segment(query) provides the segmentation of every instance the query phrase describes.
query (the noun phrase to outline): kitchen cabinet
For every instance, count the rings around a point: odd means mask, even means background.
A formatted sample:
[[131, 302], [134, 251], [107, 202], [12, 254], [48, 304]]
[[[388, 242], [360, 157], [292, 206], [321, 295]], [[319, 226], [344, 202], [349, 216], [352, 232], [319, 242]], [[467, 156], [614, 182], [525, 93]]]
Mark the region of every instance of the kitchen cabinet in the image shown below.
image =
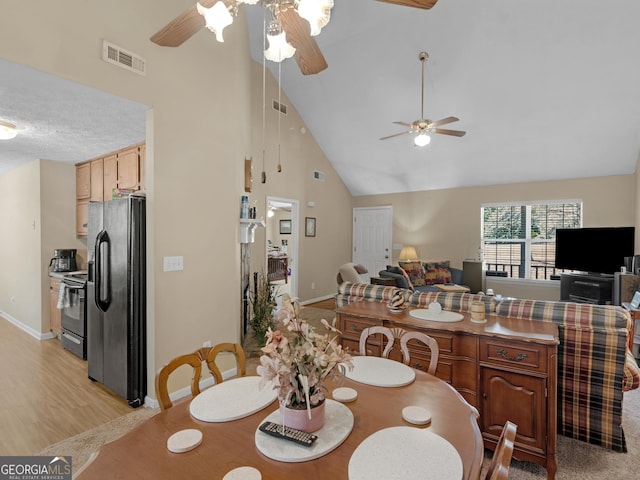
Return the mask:
[[88, 162], [87, 164], [77, 165], [76, 168], [76, 199], [89, 199], [91, 195], [91, 174], [90, 165]]
[[144, 145], [137, 145], [104, 155], [103, 157], [76, 164], [76, 236], [87, 236], [88, 214], [88, 201], [112, 201], [114, 189], [121, 189], [138, 190], [143, 180], [144, 166], [144, 157], [145, 149]]
[[50, 277], [50, 329], [59, 339], [61, 336], [61, 311], [57, 307], [59, 293], [61, 281], [62, 280], [58, 278]]
[[117, 189], [118, 176], [117, 159], [117, 155], [113, 154], [108, 156], [103, 159], [104, 167], [103, 183], [104, 185], [104, 201], [108, 201], [112, 199], [112, 195], [113, 189]]

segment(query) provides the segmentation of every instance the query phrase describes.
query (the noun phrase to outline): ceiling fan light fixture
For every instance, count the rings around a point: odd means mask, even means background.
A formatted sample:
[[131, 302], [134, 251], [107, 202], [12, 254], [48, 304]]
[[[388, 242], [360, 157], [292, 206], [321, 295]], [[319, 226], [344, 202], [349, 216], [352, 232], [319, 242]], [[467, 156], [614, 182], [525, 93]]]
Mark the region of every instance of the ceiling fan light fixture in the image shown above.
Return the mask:
[[296, 49], [286, 41], [286, 32], [282, 31], [280, 33], [275, 35], [267, 34], [267, 39], [270, 46], [264, 51], [265, 59], [278, 63], [286, 59], [291, 57], [296, 53]]
[[299, 0], [297, 10], [299, 16], [307, 20], [310, 25], [310, 36], [317, 36], [321, 31], [323, 27], [329, 23], [331, 10], [334, 5], [334, 0]]
[[211, 8], [204, 7], [199, 3], [197, 3], [197, 12], [205, 18], [206, 26], [208, 29], [215, 33], [217, 41], [222, 43], [224, 42], [223, 35], [223, 29], [227, 26], [233, 23], [233, 17], [224, 2], [220, 0]]
[[8, 122], [0, 120], [0, 140], [7, 140], [15, 138], [17, 135], [17, 130], [16, 126]]
[[431, 139], [429, 135], [423, 132], [424, 133], [419, 133], [414, 139], [414, 144], [417, 146], [421, 147], [425, 146], [429, 144]]

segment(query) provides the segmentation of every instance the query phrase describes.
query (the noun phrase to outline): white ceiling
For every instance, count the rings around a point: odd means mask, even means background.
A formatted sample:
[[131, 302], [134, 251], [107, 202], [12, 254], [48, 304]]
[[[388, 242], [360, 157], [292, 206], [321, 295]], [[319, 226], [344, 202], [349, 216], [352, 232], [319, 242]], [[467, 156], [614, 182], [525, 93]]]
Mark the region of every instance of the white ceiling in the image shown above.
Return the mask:
[[[635, 0], [539, 0], [526, 2], [509, 0], [440, 0], [432, 10], [422, 10], [364, 0], [335, 0], [331, 22], [316, 39], [330, 67], [314, 77], [301, 75], [293, 59], [282, 63], [282, 87], [352, 194], [358, 195], [634, 173], [640, 147], [640, 3]], [[0, 119], [31, 126], [10, 142], [0, 141], [0, 174], [20, 162], [39, 158], [77, 162], [144, 140], [144, 112], [147, 107], [60, 79], [0, 60]], [[392, 121], [412, 122], [420, 117], [420, 50], [429, 53], [425, 77], [425, 117], [434, 120], [453, 115], [461, 120], [444, 127], [467, 131], [465, 138], [435, 135], [428, 147], [414, 147], [411, 134], [380, 142], [379, 138], [404, 130]], [[253, 58], [261, 63], [263, 8], [244, 5], [248, 16]], [[196, 35], [208, 35], [216, 42], [212, 34], [204, 29]], [[181, 3], [176, 5], [176, 16], [185, 8]], [[278, 66], [267, 62], [276, 77]]]

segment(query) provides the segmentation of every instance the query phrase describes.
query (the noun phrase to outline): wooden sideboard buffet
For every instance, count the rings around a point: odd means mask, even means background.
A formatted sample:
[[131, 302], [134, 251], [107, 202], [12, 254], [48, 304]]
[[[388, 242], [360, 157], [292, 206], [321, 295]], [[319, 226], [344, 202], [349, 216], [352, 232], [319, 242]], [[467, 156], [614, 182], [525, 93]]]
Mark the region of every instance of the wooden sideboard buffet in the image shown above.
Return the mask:
[[[518, 425], [514, 457], [520, 460], [535, 462], [547, 468], [548, 479], [554, 479], [557, 468], [556, 450], [557, 422], [557, 347], [559, 343], [558, 330], [555, 324], [487, 315], [487, 322], [483, 324], [472, 323], [468, 313], [460, 313], [464, 317], [461, 321], [447, 323], [423, 320], [412, 317], [408, 311], [392, 314], [384, 303], [361, 301], [337, 309], [338, 329], [342, 332], [341, 343], [353, 352], [359, 352], [360, 332], [365, 328], [376, 325], [426, 333], [436, 339], [440, 350], [436, 376], [451, 384], [480, 412], [479, 422], [486, 448], [494, 449], [505, 422], [509, 420]], [[412, 367], [426, 371], [429, 365], [430, 355], [428, 348], [412, 339], [408, 344]], [[382, 355], [383, 335], [371, 335], [367, 344], [367, 355]], [[399, 347], [391, 351], [390, 358], [401, 361]]]

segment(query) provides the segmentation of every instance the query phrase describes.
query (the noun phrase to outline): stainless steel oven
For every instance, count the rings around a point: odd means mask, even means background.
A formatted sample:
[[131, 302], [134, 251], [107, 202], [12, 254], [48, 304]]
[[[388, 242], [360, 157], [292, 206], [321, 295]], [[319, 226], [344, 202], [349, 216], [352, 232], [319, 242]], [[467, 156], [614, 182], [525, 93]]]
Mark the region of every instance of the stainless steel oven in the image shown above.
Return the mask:
[[83, 359], [87, 359], [87, 344], [86, 340], [87, 320], [86, 292], [87, 274], [70, 274], [63, 277], [61, 288], [65, 289], [63, 296], [63, 307], [61, 312], [62, 318], [62, 328], [61, 343], [64, 348], [70, 351]]

